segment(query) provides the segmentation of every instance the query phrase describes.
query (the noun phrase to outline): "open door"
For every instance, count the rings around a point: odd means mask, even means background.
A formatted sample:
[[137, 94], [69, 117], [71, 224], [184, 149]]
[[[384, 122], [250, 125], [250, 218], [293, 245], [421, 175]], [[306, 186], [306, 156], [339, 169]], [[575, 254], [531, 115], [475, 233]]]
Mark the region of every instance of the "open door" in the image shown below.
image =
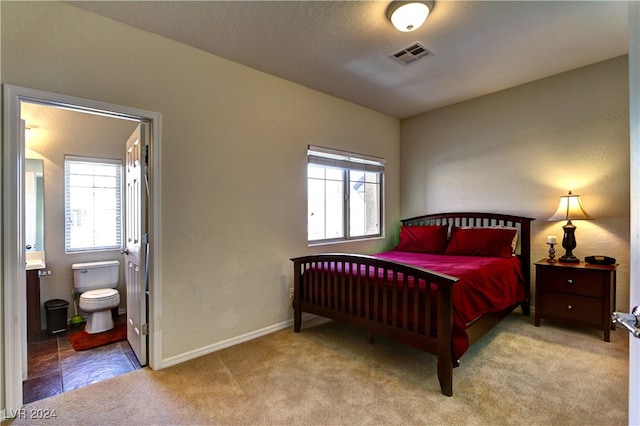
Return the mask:
[[146, 139], [147, 125], [141, 122], [126, 143], [126, 154], [125, 175], [126, 190], [125, 213], [125, 242], [126, 246], [124, 250], [125, 280], [127, 292], [127, 338], [141, 366], [147, 364], [147, 273], [147, 254], [148, 250], [147, 217], [147, 144]]
[[[144, 122], [144, 137], [137, 139], [153, 148], [148, 158], [149, 164], [143, 168], [149, 173], [149, 191], [144, 220], [153, 242], [152, 251], [147, 250], [145, 254], [150, 253], [148, 257], [142, 256], [146, 263], [143, 267], [138, 264], [138, 271], [146, 271], [146, 265], [150, 265], [149, 273], [150, 297], [148, 305], [140, 300], [138, 315], [141, 320], [148, 315], [157, 323], [161, 323], [162, 270], [154, 258], [160, 259], [162, 243], [160, 214], [162, 207], [160, 192], [162, 174], [160, 158], [161, 146], [161, 113], [33, 89], [2, 83], [2, 90], [2, 166], [2, 225], [3, 229], [2, 248], [2, 293], [0, 313], [2, 327], [3, 351], [0, 360], [3, 381], [0, 385], [4, 390], [1, 414], [12, 418], [23, 412], [23, 362], [26, 351], [26, 321], [24, 317], [26, 310], [26, 288], [24, 226], [23, 207], [21, 196], [24, 184], [24, 169], [25, 147], [20, 138], [22, 102], [33, 102], [50, 106]], [[140, 352], [136, 355], [153, 369], [162, 369], [162, 331], [151, 326], [149, 336], [140, 336]], [[142, 327], [142, 322], [135, 322], [139, 331]], [[130, 312], [136, 310], [129, 306]]]
[[[639, 2], [629, 2], [629, 71], [630, 101], [630, 156], [631, 160], [630, 171], [630, 270], [630, 307], [640, 306], [640, 153], [640, 6]], [[640, 374], [640, 338], [630, 337], [629, 374], [629, 395], [628, 406], [629, 411], [628, 424], [633, 425], [640, 424]]]
[[[28, 376], [27, 336], [27, 313], [26, 268], [23, 266], [26, 264], [24, 248], [25, 248], [25, 231], [24, 220], [25, 198], [25, 185], [23, 181], [17, 187], [19, 212], [16, 218], [22, 222], [19, 226], [20, 232], [21, 250], [19, 250], [19, 262], [21, 266], [20, 282], [15, 283], [19, 289], [18, 293], [21, 300], [26, 302], [20, 304], [21, 315], [20, 328], [22, 351], [22, 381], [27, 380]], [[20, 119], [19, 140], [18, 145], [20, 149], [20, 160], [19, 173], [21, 173], [24, 181], [25, 169], [25, 138], [26, 124], [25, 120]]]

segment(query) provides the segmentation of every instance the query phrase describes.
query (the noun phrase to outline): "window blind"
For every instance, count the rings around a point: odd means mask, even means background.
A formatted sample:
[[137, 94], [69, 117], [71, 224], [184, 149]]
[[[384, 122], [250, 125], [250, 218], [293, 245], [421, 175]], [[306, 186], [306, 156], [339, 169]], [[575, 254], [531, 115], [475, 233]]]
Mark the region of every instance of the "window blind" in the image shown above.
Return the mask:
[[117, 249], [122, 247], [122, 165], [120, 160], [71, 156], [65, 156], [65, 248], [67, 252], [93, 250]]
[[307, 153], [308, 163], [312, 163], [330, 167], [380, 173], [384, 172], [385, 160], [381, 158], [327, 148], [309, 145]]

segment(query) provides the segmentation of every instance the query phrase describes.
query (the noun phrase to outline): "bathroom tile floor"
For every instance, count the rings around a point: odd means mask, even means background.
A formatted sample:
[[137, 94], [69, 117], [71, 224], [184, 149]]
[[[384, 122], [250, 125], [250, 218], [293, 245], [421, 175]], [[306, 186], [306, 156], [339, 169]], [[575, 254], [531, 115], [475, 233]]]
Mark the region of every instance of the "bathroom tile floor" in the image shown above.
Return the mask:
[[[71, 327], [65, 332], [50, 335], [44, 330], [38, 338], [29, 339], [27, 346], [28, 377], [23, 383], [23, 400], [25, 404], [133, 371], [141, 367], [128, 342], [122, 341], [88, 350], [77, 352], [73, 349], [68, 339], [68, 335], [74, 332], [82, 330], [84, 325], [76, 327]], [[123, 314], [118, 318], [118, 322], [127, 320]]]

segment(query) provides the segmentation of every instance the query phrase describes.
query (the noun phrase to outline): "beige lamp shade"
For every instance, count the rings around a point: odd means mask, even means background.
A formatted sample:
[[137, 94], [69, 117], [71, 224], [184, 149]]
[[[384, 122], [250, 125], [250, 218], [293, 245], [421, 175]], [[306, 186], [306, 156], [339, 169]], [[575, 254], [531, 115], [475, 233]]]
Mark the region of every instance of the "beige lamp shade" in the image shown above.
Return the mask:
[[589, 220], [593, 218], [586, 212], [582, 206], [579, 195], [573, 194], [569, 191], [568, 195], [560, 197], [560, 202], [557, 211], [548, 219], [549, 221], [574, 220]]

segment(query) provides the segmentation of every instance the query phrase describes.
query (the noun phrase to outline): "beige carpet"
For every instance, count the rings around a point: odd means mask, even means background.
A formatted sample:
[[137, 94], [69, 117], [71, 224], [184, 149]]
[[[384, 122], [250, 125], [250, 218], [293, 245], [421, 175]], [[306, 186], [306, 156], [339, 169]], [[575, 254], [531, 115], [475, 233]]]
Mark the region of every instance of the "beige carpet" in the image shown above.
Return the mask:
[[[547, 321], [539, 328], [533, 326], [529, 318], [514, 313], [467, 352], [460, 367], [454, 370], [454, 394], [451, 398], [441, 395], [435, 372], [435, 357], [379, 337], [374, 345], [367, 344], [366, 333], [358, 329], [316, 319], [304, 324], [302, 333], [296, 334], [288, 329], [160, 371], [144, 369], [27, 405], [26, 411], [41, 409], [55, 410], [57, 417], [39, 423], [73, 425], [102, 424], [125, 425], [169, 424], [308, 425], [411, 424], [500, 425], [627, 425], [628, 335], [622, 330], [612, 332], [612, 343], [603, 342], [598, 331], [574, 330]], [[39, 424], [32, 419], [7, 421], [14, 425]]]

